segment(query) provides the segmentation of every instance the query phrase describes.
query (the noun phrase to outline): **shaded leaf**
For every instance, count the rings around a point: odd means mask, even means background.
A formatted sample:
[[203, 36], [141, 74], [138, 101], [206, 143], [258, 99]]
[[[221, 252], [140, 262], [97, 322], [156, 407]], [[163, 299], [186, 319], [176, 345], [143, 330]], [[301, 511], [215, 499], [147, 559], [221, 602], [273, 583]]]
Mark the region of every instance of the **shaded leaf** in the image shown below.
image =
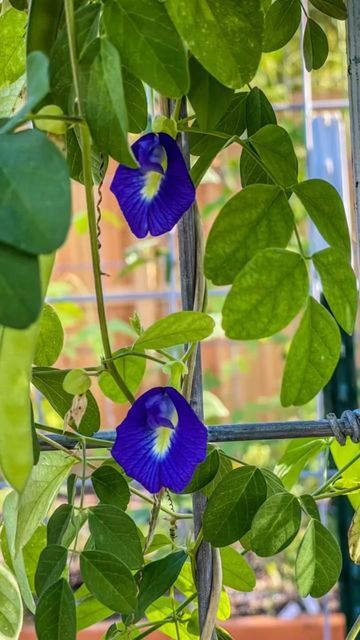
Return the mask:
[[270, 497], [261, 505], [254, 518], [251, 527], [251, 548], [255, 553], [261, 557], [265, 557], [274, 555], [287, 547], [293, 541], [299, 530], [301, 522], [301, 509], [298, 499], [290, 493], [284, 492], [280, 492]]
[[94, 490], [100, 501], [104, 504], [108, 504], [113, 505], [121, 509], [126, 510], [130, 497], [130, 492], [128, 484], [120, 471], [118, 471], [112, 466], [108, 464], [104, 464], [92, 473], [91, 478]]
[[306, 301], [309, 283], [307, 270], [303, 258], [297, 253], [281, 249], [266, 249], [259, 252], [243, 267], [234, 280], [233, 285], [225, 301], [223, 309], [223, 327], [228, 338], [245, 340], [262, 338], [273, 335], [288, 324], [294, 318]]
[[224, 0], [220, 3], [216, 0], [205, 0], [201, 3], [190, 4], [185, 0], [167, 0], [166, 7], [178, 31], [193, 54], [200, 62], [218, 81], [227, 86], [238, 89], [251, 80], [255, 74], [260, 60], [263, 29], [263, 14], [260, 8], [259, 0]]
[[[18, 250], [6, 244], [0, 243], [0, 288], [1, 292], [0, 309], [0, 325], [17, 329], [25, 329], [35, 322], [39, 314], [41, 307], [41, 287], [38, 257]], [[4, 344], [0, 348], [4, 352]]]
[[268, 124], [272, 124], [276, 125], [277, 122], [276, 115], [271, 104], [262, 90], [257, 87], [253, 87], [249, 93], [246, 100], [246, 110], [247, 134], [250, 136], [263, 127]]
[[[167, 14], [164, 4], [154, 0], [138, 0], [135, 7], [132, 0], [112, 0], [106, 3], [104, 10], [104, 22], [107, 35], [118, 50], [123, 64], [134, 74], [162, 94], [171, 97], [179, 97], [187, 93], [189, 85], [189, 77], [186, 53], [182, 42]], [[161, 25], [161, 39], [159, 39], [159, 25]]]
[[204, 538], [214, 546], [223, 547], [236, 541], [250, 529], [253, 517], [266, 497], [266, 483], [259, 469], [253, 466], [249, 465], [234, 470], [227, 474], [214, 490], [209, 499], [203, 518], [203, 530]]
[[284, 193], [278, 186], [262, 185], [252, 185], [244, 189], [230, 199], [221, 210], [210, 232], [206, 246], [204, 267], [206, 276], [218, 285], [231, 283], [242, 267], [259, 251], [268, 247], [286, 247], [292, 234], [294, 222], [292, 211]]
[[350, 256], [350, 240], [348, 227], [343, 202], [337, 190], [329, 183], [321, 179], [310, 179], [295, 185], [293, 189], [326, 242], [335, 247], [343, 251], [348, 256]]
[[314, 254], [313, 259], [314, 265], [320, 276], [324, 295], [337, 321], [350, 336], [353, 331], [357, 312], [358, 296], [356, 278], [354, 271], [345, 256], [343, 252], [337, 249], [330, 247]]
[[343, 0], [310, 0], [311, 4], [317, 9], [323, 13], [327, 15], [341, 20], [345, 20], [347, 16], [347, 10]]
[[180, 551], [170, 554], [159, 560], [154, 561], [144, 566], [142, 570], [135, 575], [137, 581], [139, 590], [138, 599], [138, 605], [134, 619], [138, 620], [143, 617], [144, 613], [148, 606], [167, 591], [177, 578], [187, 558], [187, 554], [183, 551]]
[[65, 579], [60, 579], [45, 590], [40, 597], [37, 608], [35, 618], [35, 624], [38, 640], [54, 640], [54, 638], [61, 638], [61, 640], [76, 640], [76, 617], [74, 596], [69, 585]]
[[328, 57], [329, 47], [327, 37], [320, 25], [310, 18], [307, 19], [303, 39], [303, 51], [306, 69], [309, 71], [320, 69], [325, 63]]
[[205, 130], [209, 130], [213, 129], [229, 107], [231, 101], [233, 96], [233, 90], [226, 87], [210, 74], [204, 68], [194, 57], [191, 57], [189, 63], [191, 83], [190, 90], [188, 94], [188, 98], [195, 112], [200, 128]]
[[218, 449], [208, 448], [207, 456], [204, 462], [198, 465], [191, 480], [187, 486], [181, 493], [192, 493], [201, 489], [210, 483], [214, 478], [218, 472], [219, 468], [220, 460]]
[[131, 569], [137, 569], [143, 564], [143, 555], [140, 541], [134, 521], [123, 511], [114, 505], [104, 504], [93, 507], [89, 511], [89, 526], [91, 534], [94, 540], [96, 549], [102, 551], [106, 551], [113, 554]]
[[257, 152], [265, 166], [270, 172], [276, 182], [280, 185], [288, 188], [297, 182], [298, 168], [298, 163], [292, 142], [289, 135], [285, 129], [277, 125], [268, 124], [251, 136], [249, 140]]
[[66, 566], [67, 556], [67, 550], [65, 547], [58, 545], [52, 545], [44, 548], [40, 555], [38, 565], [35, 576], [35, 587], [37, 595], [40, 596], [43, 592], [60, 578]]
[[269, 52], [277, 50], [286, 45], [291, 39], [299, 26], [301, 18], [301, 6], [299, 0], [275, 0], [268, 10], [265, 17], [265, 24], [263, 50], [265, 52]]
[[326, 594], [334, 585], [338, 579], [341, 571], [342, 563], [342, 558], [339, 546], [333, 535], [317, 520], [312, 519], [309, 523], [302, 541], [299, 548], [296, 560], [296, 580], [300, 595], [304, 597], [310, 594], [312, 597], [319, 598]]
[[85, 584], [91, 593], [103, 604], [111, 610], [125, 614], [134, 612], [136, 605], [136, 585], [133, 577], [127, 566], [112, 554], [104, 551], [83, 551], [80, 556], [80, 570]]
[[299, 326], [294, 336], [288, 353], [282, 382], [281, 395], [282, 406], [301, 405], [311, 400], [325, 385], [329, 380], [336, 366], [340, 355], [341, 343], [340, 333], [336, 322], [327, 310], [310, 296], [307, 307]]

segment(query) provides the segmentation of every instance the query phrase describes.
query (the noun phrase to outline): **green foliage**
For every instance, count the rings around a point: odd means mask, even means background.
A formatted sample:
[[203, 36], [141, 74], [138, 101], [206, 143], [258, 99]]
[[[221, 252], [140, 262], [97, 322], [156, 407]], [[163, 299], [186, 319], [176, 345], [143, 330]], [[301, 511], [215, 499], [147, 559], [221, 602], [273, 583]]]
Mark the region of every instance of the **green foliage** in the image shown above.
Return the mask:
[[100, 602], [113, 611], [119, 612], [125, 614], [134, 612], [136, 605], [136, 585], [133, 577], [127, 566], [111, 553], [103, 551], [85, 551], [80, 554], [80, 564], [81, 574], [85, 584]]
[[166, 8], [178, 31], [183, 38], [190, 50], [205, 68], [220, 82], [226, 86], [238, 89], [251, 80], [255, 73], [260, 60], [263, 29], [263, 17], [259, 0], [242, 0], [238, 3], [234, 0], [224, 0], [220, 3], [216, 0], [206, 0], [200, 5], [189, 5], [187, 0], [166, 0]]
[[24, 29], [26, 24], [26, 14], [20, 12], [14, 9], [10, 9], [0, 16], [0, 58], [1, 62], [0, 69], [0, 87], [14, 82], [24, 73], [25, 67], [25, 54], [23, 44]]
[[127, 138], [128, 130], [128, 123], [125, 93], [123, 82], [120, 58], [116, 49], [107, 39], [102, 39], [99, 50], [91, 66], [86, 97], [86, 112], [91, 132], [97, 146], [116, 160], [133, 167], [138, 166], [129, 147]]
[[347, 16], [347, 10], [343, 0], [310, 0], [311, 4], [317, 9], [325, 14], [340, 20], [345, 20]]
[[91, 385], [91, 380], [88, 374], [84, 370], [80, 369], [75, 369], [68, 372], [64, 377], [62, 385], [64, 390], [67, 394], [74, 395], [82, 394], [86, 393], [89, 389]]
[[254, 147], [270, 176], [282, 187], [290, 187], [297, 182], [298, 170], [298, 162], [290, 136], [285, 129], [274, 124], [267, 124], [249, 138], [252, 147]]
[[232, 547], [225, 547], [220, 550], [221, 555], [223, 578], [223, 584], [233, 589], [244, 592], [248, 592], [253, 590], [256, 584], [256, 576], [251, 566], [246, 561], [243, 556]]
[[208, 447], [208, 450], [206, 460], [197, 467], [190, 482], [183, 491], [183, 493], [192, 493], [201, 489], [208, 485], [214, 479], [218, 472], [220, 463], [220, 456], [218, 450]]
[[296, 536], [299, 530], [301, 522], [301, 510], [298, 499], [290, 493], [282, 492], [269, 497], [261, 506], [254, 517], [251, 528], [251, 549], [261, 557], [271, 556], [279, 552], [288, 546]]
[[[114, 353], [115, 361], [115, 367], [130, 390], [135, 395], [141, 383], [145, 373], [146, 365], [146, 361], [145, 357], [131, 356], [131, 350], [123, 349]], [[98, 382], [100, 387], [105, 396], [118, 403], [124, 403], [129, 400], [118, 386], [111, 373], [106, 370], [99, 375]], [[141, 346], [138, 351], [142, 354]]]
[[67, 550], [65, 547], [58, 545], [52, 545], [45, 547], [41, 553], [39, 559], [35, 576], [35, 587], [37, 595], [40, 596], [43, 592], [60, 578], [66, 566], [67, 556]]
[[214, 546], [222, 547], [231, 544], [243, 536], [250, 528], [253, 517], [266, 497], [266, 482], [260, 471], [255, 467], [249, 465], [232, 471], [225, 476], [215, 488], [211, 495], [204, 514], [203, 527], [204, 538]]
[[248, 94], [246, 100], [246, 127], [248, 136], [251, 136], [264, 126], [268, 124], [276, 125], [277, 123], [276, 116], [271, 104], [262, 90], [254, 86]]
[[281, 48], [288, 43], [296, 31], [300, 23], [301, 15], [301, 6], [299, 0], [276, 0], [267, 11], [265, 19], [265, 27], [263, 51], [268, 52], [274, 51]]
[[294, 186], [293, 189], [323, 237], [330, 245], [343, 251], [348, 257], [350, 254], [350, 241], [349, 234], [343, 202], [335, 188], [326, 181], [318, 179], [312, 179], [300, 183]]
[[209, 130], [213, 129], [227, 110], [231, 102], [233, 95], [233, 90], [225, 86], [216, 80], [211, 74], [207, 72], [195, 58], [191, 56], [189, 64], [191, 84], [190, 89], [188, 94], [188, 98], [195, 112], [200, 129]]
[[[44, 368], [38, 368], [34, 367], [33, 372], [32, 381], [35, 386], [46, 398], [57, 413], [63, 418], [71, 408], [73, 401], [73, 396], [65, 391], [62, 384], [67, 373], [58, 369]], [[85, 435], [91, 435], [100, 428], [100, 416], [98, 407], [94, 398], [90, 391], [86, 392], [87, 403], [87, 407], [79, 428], [79, 432]]]
[[339, 359], [341, 343], [339, 330], [337, 324], [327, 310], [314, 299], [310, 297], [303, 317], [292, 341], [286, 362], [281, 391], [281, 401], [284, 406], [305, 404], [318, 393], [329, 380]]
[[[138, 0], [136, 12], [132, 0], [112, 0], [106, 3], [104, 13], [104, 22], [107, 35], [119, 52], [122, 62], [129, 70], [162, 94], [172, 97], [177, 97], [187, 93], [189, 85], [189, 76], [185, 49], [181, 40], [167, 15], [164, 3], [160, 3], [155, 0]], [[161, 40], [158, 36], [159, 23], [162, 27]]]
[[226, 299], [223, 309], [223, 327], [227, 336], [231, 338], [248, 340], [266, 337], [272, 335], [289, 324], [305, 303], [308, 292], [308, 274], [304, 260], [299, 254], [281, 249], [265, 249], [260, 251], [243, 267], [234, 280], [231, 290]]
[[296, 483], [301, 472], [310, 460], [311, 460], [327, 447], [327, 441], [323, 439], [315, 439], [303, 438], [290, 442], [282, 456], [279, 460], [275, 468], [275, 472], [281, 479], [287, 489], [289, 489]]
[[300, 595], [304, 597], [310, 594], [313, 597], [319, 598], [329, 591], [334, 585], [339, 577], [342, 565], [341, 551], [337, 542], [333, 535], [323, 526], [319, 520], [311, 519], [308, 526], [298, 551], [296, 562], [296, 579]]
[[183, 311], [174, 313], [156, 322], [143, 332], [136, 341], [134, 347], [136, 349], [160, 349], [190, 342], [195, 342], [209, 336], [213, 331], [215, 325], [214, 321], [209, 315], [199, 312]]
[[38, 366], [48, 367], [54, 364], [58, 358], [62, 350], [64, 339], [64, 331], [60, 320], [54, 308], [48, 304], [44, 304], [41, 314], [39, 322], [38, 336], [36, 342], [33, 363]]
[[35, 618], [35, 624], [37, 636], [39, 640], [52, 640], [56, 637], [60, 637], [64, 640], [76, 640], [76, 617], [74, 596], [68, 583], [65, 579], [60, 579], [45, 590], [40, 597]]
[[62, 504], [53, 512], [47, 523], [47, 543], [48, 547], [65, 544], [65, 542], [69, 544], [72, 538], [72, 534], [68, 540], [68, 533], [71, 526], [74, 513], [73, 506], [70, 504]]
[[156, 560], [147, 565], [139, 572], [135, 576], [138, 586], [138, 603], [135, 616], [136, 620], [141, 619], [149, 605], [166, 592], [175, 581], [179, 574], [187, 558], [187, 554], [183, 551], [180, 551], [170, 554], [159, 560]]
[[1, 612], [0, 621], [0, 634], [3, 636], [4, 640], [17, 640], [21, 629], [23, 618], [23, 608], [20, 593], [15, 579], [12, 573], [4, 565], [0, 563], [0, 608]]
[[91, 478], [94, 490], [100, 501], [104, 504], [114, 505], [114, 506], [124, 510], [126, 509], [130, 498], [130, 493], [128, 485], [123, 475], [112, 466], [104, 464], [93, 472]]
[[329, 47], [327, 37], [320, 25], [310, 18], [308, 18], [304, 32], [303, 45], [303, 51], [306, 68], [308, 72], [321, 68], [325, 63], [328, 57]]
[[135, 524], [131, 518], [117, 506], [106, 504], [100, 504], [90, 509], [89, 514], [89, 527], [97, 550], [106, 551], [113, 554], [131, 569], [137, 569], [143, 564], [143, 557], [140, 540], [138, 536]]
[[292, 211], [282, 190], [278, 186], [262, 185], [252, 185], [245, 188], [229, 200], [221, 210], [212, 228], [207, 242], [204, 265], [206, 276], [218, 285], [232, 283], [238, 273], [257, 252], [268, 247], [286, 247], [292, 234], [294, 221]]
[[356, 279], [355, 275], [345, 255], [339, 250], [332, 247], [314, 254], [313, 259], [314, 265], [320, 275], [323, 291], [331, 310], [337, 321], [347, 333], [351, 335], [353, 331], [356, 318], [358, 298]]

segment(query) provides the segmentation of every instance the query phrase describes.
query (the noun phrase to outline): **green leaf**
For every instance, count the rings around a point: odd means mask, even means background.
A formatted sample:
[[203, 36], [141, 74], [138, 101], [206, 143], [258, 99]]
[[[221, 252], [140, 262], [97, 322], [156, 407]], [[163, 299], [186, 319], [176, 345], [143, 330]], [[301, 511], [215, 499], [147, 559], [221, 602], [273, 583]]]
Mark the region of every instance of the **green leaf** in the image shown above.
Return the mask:
[[[133, 73], [160, 93], [169, 97], [179, 97], [187, 93], [189, 86], [189, 77], [186, 53], [182, 41], [173, 26], [167, 14], [164, 4], [154, 0], [137, 0], [135, 7], [132, 0], [112, 0], [104, 6], [104, 22], [107, 34], [110, 39], [118, 50], [123, 64]], [[159, 25], [161, 25], [161, 39], [159, 39]]]
[[249, 592], [253, 590], [256, 584], [256, 576], [251, 566], [246, 561], [241, 554], [231, 547], [227, 547], [220, 550], [222, 564], [223, 580], [223, 585], [242, 592]]
[[63, 382], [63, 388], [65, 392], [71, 395], [81, 395], [87, 392], [91, 385], [91, 379], [85, 370], [81, 369], [74, 369], [66, 373]]
[[286, 247], [292, 234], [294, 222], [293, 214], [283, 190], [276, 186], [264, 185], [250, 185], [231, 198], [221, 210], [210, 232], [206, 247], [204, 267], [206, 276], [218, 285], [231, 283], [242, 268], [257, 252], [268, 247]]
[[320, 521], [320, 515], [318, 507], [316, 502], [314, 498], [309, 494], [305, 494], [299, 497], [299, 501], [302, 509], [309, 517]]
[[216, 487], [210, 497], [203, 517], [203, 530], [204, 538], [214, 546], [223, 547], [236, 541], [250, 529], [252, 520], [259, 507], [265, 499], [267, 490], [265, 480], [260, 470], [253, 466], [249, 465], [234, 470], [227, 474], [224, 478]]
[[0, 16], [0, 87], [13, 83], [25, 72], [25, 59], [24, 32], [26, 25], [27, 15], [14, 9], [10, 9]]
[[98, 468], [92, 473], [91, 478], [94, 490], [99, 499], [102, 503], [116, 506], [125, 511], [130, 499], [130, 492], [128, 484], [121, 472], [108, 464], [104, 464]]
[[216, 0], [204, 0], [200, 3], [190, 3], [186, 0], [166, 0], [166, 7], [173, 22], [190, 50], [209, 73], [226, 86], [238, 89], [251, 80], [255, 74], [260, 60], [263, 31], [263, 16], [259, 0], [224, 0], [220, 3]]
[[65, 547], [58, 545], [52, 545], [47, 547], [41, 552], [35, 577], [35, 587], [37, 595], [40, 596], [49, 586], [58, 581], [62, 574], [66, 566], [67, 558], [67, 550]]
[[345, 20], [347, 16], [347, 10], [343, 0], [310, 0], [311, 4], [317, 9], [323, 13], [327, 15], [341, 20]]
[[302, 439], [292, 440], [288, 445], [284, 453], [278, 462], [274, 471], [281, 479], [287, 489], [290, 489], [297, 481], [301, 472], [310, 460], [317, 456], [319, 453], [327, 447], [327, 441], [324, 439], [313, 439], [303, 438]]
[[[114, 360], [115, 366], [131, 392], [134, 394], [137, 392], [145, 373], [146, 365], [146, 358], [131, 355], [131, 350], [121, 349], [112, 355], [116, 357], [122, 353], [127, 354]], [[98, 383], [105, 396], [109, 398], [114, 402], [123, 403], [127, 403], [128, 399], [120, 389], [110, 373], [104, 370], [98, 378]]]
[[329, 380], [336, 366], [340, 355], [341, 343], [340, 333], [337, 324], [329, 312], [314, 299], [310, 297], [308, 304], [298, 329], [293, 338], [287, 358], [282, 382], [281, 397], [281, 402], [283, 406], [293, 405], [297, 406], [305, 404], [313, 398], [325, 385]]
[[49, 92], [50, 88], [49, 81], [49, 61], [46, 55], [40, 51], [32, 51], [27, 58], [27, 97], [25, 103], [14, 116], [7, 121], [0, 130], [1, 134], [14, 130], [31, 112], [35, 110], [38, 105]]
[[216, 630], [217, 640], [233, 640], [233, 638], [228, 631], [218, 626], [216, 626]]
[[99, 51], [91, 66], [85, 104], [87, 118], [92, 136], [98, 148], [119, 162], [135, 168], [138, 164], [129, 148], [127, 136], [128, 132], [128, 121], [120, 58], [117, 49], [106, 39], [102, 38]]
[[131, 569], [138, 569], [143, 563], [143, 557], [141, 545], [136, 526], [133, 520], [123, 511], [120, 508], [113, 505], [103, 504], [91, 508], [88, 515], [90, 531], [95, 543], [95, 549], [102, 551], [106, 551], [113, 554]]
[[198, 465], [191, 480], [182, 493], [192, 493], [201, 489], [210, 483], [214, 478], [219, 470], [220, 458], [218, 449], [208, 448], [207, 456], [204, 462]]
[[249, 137], [267, 124], [271, 124], [276, 125], [277, 123], [276, 116], [271, 104], [262, 90], [257, 87], [253, 87], [247, 96], [246, 103], [246, 111], [247, 133]]
[[16, 521], [18, 498], [18, 494], [13, 490], [6, 498], [3, 505], [3, 519], [4, 527], [2, 533], [2, 550], [6, 559], [6, 550], [9, 556], [9, 560], [8, 564], [9, 568], [13, 570], [24, 602], [27, 608], [33, 613], [35, 612], [35, 603], [32, 594], [27, 570], [25, 564], [23, 551], [21, 549], [16, 555], [15, 551]]
[[0, 204], [0, 241], [11, 245], [28, 253], [50, 253], [59, 247], [64, 242], [69, 227], [71, 210], [69, 177], [66, 161], [58, 150], [43, 133], [35, 130], [28, 130], [15, 134], [1, 135], [0, 158]]
[[227, 457], [220, 450], [218, 451], [219, 457], [219, 467], [217, 472], [214, 478], [206, 486], [201, 489], [201, 491], [205, 496], [210, 497], [213, 492], [215, 488], [225, 476], [226, 476], [231, 472], [233, 468], [231, 460]]
[[[32, 381], [34, 385], [45, 397], [56, 412], [63, 418], [71, 407], [73, 400], [73, 396], [65, 392], [62, 385], [66, 372], [58, 369], [44, 368], [34, 368]], [[88, 403], [85, 413], [80, 425], [79, 432], [85, 435], [90, 436], [100, 428], [100, 413], [94, 397], [89, 390], [86, 395]]]
[[159, 560], [154, 561], [148, 564], [139, 572], [135, 576], [139, 587], [138, 602], [135, 618], [137, 620], [142, 618], [147, 607], [169, 589], [178, 576], [187, 558], [187, 554], [183, 551], [179, 551], [170, 554]]
[[145, 90], [142, 82], [125, 67], [122, 67], [122, 76], [126, 107], [128, 118], [128, 128], [131, 133], [140, 133], [146, 129], [148, 116], [147, 113], [147, 102]]
[[[359, 450], [358, 443], [354, 443], [348, 440], [345, 446], [341, 446], [334, 438], [331, 444], [331, 453], [334, 459], [337, 468], [341, 469], [346, 465], [358, 454]], [[356, 484], [360, 484], [360, 460], [358, 460], [344, 471], [342, 473], [342, 478], [344, 482], [352, 485]], [[360, 492], [353, 492], [348, 495], [349, 500], [355, 510], [360, 506]]]
[[34, 467], [24, 490], [19, 499], [16, 538], [16, 550], [22, 549], [32, 536], [35, 530], [45, 517], [49, 509], [69, 471], [75, 462], [74, 458], [62, 452], [61, 451], [41, 453], [38, 465]]
[[301, 18], [301, 6], [299, 0], [276, 0], [270, 7], [265, 16], [265, 25], [263, 51], [268, 52], [277, 50], [285, 46], [291, 39], [299, 26]]
[[265, 166], [270, 172], [274, 179], [280, 186], [289, 187], [293, 185], [297, 182], [298, 170], [298, 162], [290, 136], [285, 129], [277, 125], [268, 124], [250, 137], [249, 140], [251, 144], [255, 149]]
[[85, 584], [89, 590], [100, 602], [113, 611], [124, 614], [134, 612], [137, 603], [136, 596], [136, 585], [133, 577], [127, 566], [112, 554], [104, 551], [83, 551], [80, 556], [80, 566], [81, 574]]
[[[239, 92], [234, 95], [226, 112], [216, 124], [214, 131], [228, 134], [228, 140], [235, 135], [239, 136], [246, 130], [246, 100], [249, 92]], [[197, 155], [206, 157], [212, 155], [213, 158], [226, 143], [227, 139], [221, 139], [210, 134], [200, 134], [196, 133], [197, 126], [197, 122], [195, 121], [192, 128], [194, 131], [189, 133], [190, 145], [190, 151], [192, 155]]]
[[18, 250], [6, 244], [0, 243], [0, 287], [1, 291], [0, 312], [0, 325], [17, 329], [25, 329], [38, 318], [41, 307], [41, 288], [38, 257]]
[[61, 504], [52, 514], [47, 523], [47, 544], [50, 546], [60, 545], [64, 544], [66, 546], [65, 539], [68, 543], [67, 534], [71, 526], [72, 518], [74, 512], [72, 504]]
[[5, 640], [18, 640], [20, 631], [23, 623], [23, 608], [20, 593], [14, 576], [6, 566], [0, 563], [0, 636]]
[[305, 598], [309, 594], [315, 598], [319, 598], [326, 594], [334, 585], [338, 581], [342, 566], [342, 558], [339, 546], [333, 535], [317, 520], [311, 518], [299, 548], [296, 560], [296, 580], [300, 595]]
[[[81, 150], [75, 129], [68, 129], [66, 136], [66, 146], [67, 152], [66, 157], [71, 178], [83, 184], [84, 184], [84, 179], [82, 161]], [[108, 164], [108, 158], [96, 148], [93, 143], [91, 146], [91, 159], [92, 177], [95, 184], [99, 184], [104, 179]], [[87, 215], [85, 219], [86, 229], [87, 232]]]
[[310, 18], [307, 19], [303, 39], [303, 54], [307, 71], [309, 71], [320, 69], [325, 63], [328, 57], [329, 49], [328, 40], [326, 34], [323, 30], [320, 25]]
[[74, 596], [68, 583], [65, 579], [60, 579], [45, 590], [40, 597], [37, 608], [35, 619], [35, 626], [38, 640], [54, 640], [54, 638], [61, 638], [61, 640], [76, 640], [76, 616]]
[[113, 611], [99, 602], [89, 591], [84, 584], [74, 593], [77, 602], [76, 606], [77, 630], [79, 631], [102, 621], [113, 614]]
[[323, 290], [326, 299], [336, 319], [343, 329], [350, 335], [353, 333], [356, 318], [358, 298], [356, 276], [343, 252], [337, 249], [331, 247], [314, 254], [313, 259], [314, 265], [320, 276]]
[[66, 134], [67, 128], [66, 122], [62, 120], [55, 120], [51, 118], [51, 116], [57, 116], [61, 117], [64, 116], [62, 109], [58, 106], [49, 104], [41, 108], [37, 113], [37, 115], [46, 116], [46, 115], [50, 116], [49, 119], [42, 118], [40, 119], [36, 118], [36, 128], [47, 133], [58, 135], [62, 135]]
[[243, 188], [250, 185], [255, 184], [273, 184], [273, 182], [269, 175], [268, 175], [256, 161], [245, 149], [243, 149], [240, 158], [240, 172], [241, 184]]
[[353, 562], [360, 565], [360, 509], [357, 509], [354, 515], [348, 532], [349, 552], [350, 557]]
[[285, 491], [284, 485], [281, 479], [270, 470], [266, 468], [261, 468], [261, 472], [265, 480], [267, 487], [267, 498], [271, 497], [271, 496]]
[[38, 333], [35, 349], [34, 360], [34, 365], [48, 367], [54, 364], [61, 352], [64, 340], [64, 333], [61, 322], [54, 308], [48, 304], [44, 304], [40, 318]]
[[282, 492], [269, 497], [261, 506], [254, 517], [251, 528], [251, 550], [261, 557], [266, 557], [274, 555], [287, 547], [293, 540], [296, 536], [299, 530], [301, 522], [301, 509], [298, 499], [290, 493]]
[[307, 298], [309, 285], [307, 269], [303, 258], [297, 253], [281, 249], [265, 249], [254, 256], [237, 275], [223, 307], [223, 327], [228, 338], [244, 340], [255, 339], [271, 336], [288, 325], [304, 304]]
[[181, 311], [169, 315], [156, 322], [143, 332], [134, 344], [134, 348], [149, 349], [160, 349], [202, 340], [210, 335], [213, 331], [215, 324], [213, 319], [205, 313], [193, 311]]
[[329, 183], [321, 179], [310, 179], [294, 186], [293, 189], [314, 223], [325, 240], [331, 245], [343, 251], [349, 256], [351, 251], [349, 232], [343, 203], [341, 198], [336, 189]]
[[226, 87], [209, 74], [195, 58], [191, 56], [189, 64], [191, 83], [190, 90], [188, 94], [188, 98], [195, 112], [200, 128], [206, 130], [213, 129], [227, 110], [230, 104], [234, 94], [233, 90]]

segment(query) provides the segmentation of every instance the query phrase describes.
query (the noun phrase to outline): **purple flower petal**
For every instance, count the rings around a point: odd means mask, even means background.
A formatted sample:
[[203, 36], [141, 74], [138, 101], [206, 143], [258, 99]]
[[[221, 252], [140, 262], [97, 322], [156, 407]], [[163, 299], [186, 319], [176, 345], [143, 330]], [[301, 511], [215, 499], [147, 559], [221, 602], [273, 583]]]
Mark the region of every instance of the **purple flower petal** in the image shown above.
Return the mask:
[[140, 166], [136, 169], [130, 168], [124, 165], [119, 165], [116, 171], [110, 187], [117, 199], [120, 207], [133, 233], [139, 238], [143, 238], [149, 233], [153, 236], [161, 235], [171, 230], [193, 203], [195, 198], [195, 188], [190, 177], [183, 157], [174, 138], [164, 133], [149, 133], [138, 139], [132, 146], [133, 153]]
[[173, 387], [157, 387], [150, 390], [137, 399], [122, 423], [118, 426], [116, 440], [112, 450], [113, 457], [129, 476], [137, 480], [151, 493], [158, 493], [163, 486], [175, 492], [181, 492], [189, 483], [198, 464], [206, 458], [207, 430], [184, 398]]

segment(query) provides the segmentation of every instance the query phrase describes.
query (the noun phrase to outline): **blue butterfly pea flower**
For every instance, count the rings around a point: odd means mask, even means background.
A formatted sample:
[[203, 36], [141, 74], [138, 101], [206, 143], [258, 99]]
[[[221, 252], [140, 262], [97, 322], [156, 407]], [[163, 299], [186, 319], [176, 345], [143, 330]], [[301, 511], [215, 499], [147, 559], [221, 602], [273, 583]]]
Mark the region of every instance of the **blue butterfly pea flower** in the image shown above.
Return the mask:
[[181, 492], [189, 483], [198, 464], [206, 458], [207, 430], [183, 396], [172, 387], [157, 387], [148, 391], [138, 398], [130, 409], [125, 419], [117, 428], [116, 440], [111, 452], [113, 457], [129, 476], [137, 480], [151, 493], [157, 493], [163, 488], [167, 488], [174, 492]]
[[153, 236], [158, 236], [171, 230], [193, 203], [195, 199], [195, 188], [190, 177], [183, 157], [174, 138], [164, 133], [149, 133], [138, 139], [132, 146], [132, 150], [140, 168], [131, 168], [121, 164], [116, 171], [110, 187], [115, 196], [132, 232], [139, 238], [143, 238], [149, 233]]

